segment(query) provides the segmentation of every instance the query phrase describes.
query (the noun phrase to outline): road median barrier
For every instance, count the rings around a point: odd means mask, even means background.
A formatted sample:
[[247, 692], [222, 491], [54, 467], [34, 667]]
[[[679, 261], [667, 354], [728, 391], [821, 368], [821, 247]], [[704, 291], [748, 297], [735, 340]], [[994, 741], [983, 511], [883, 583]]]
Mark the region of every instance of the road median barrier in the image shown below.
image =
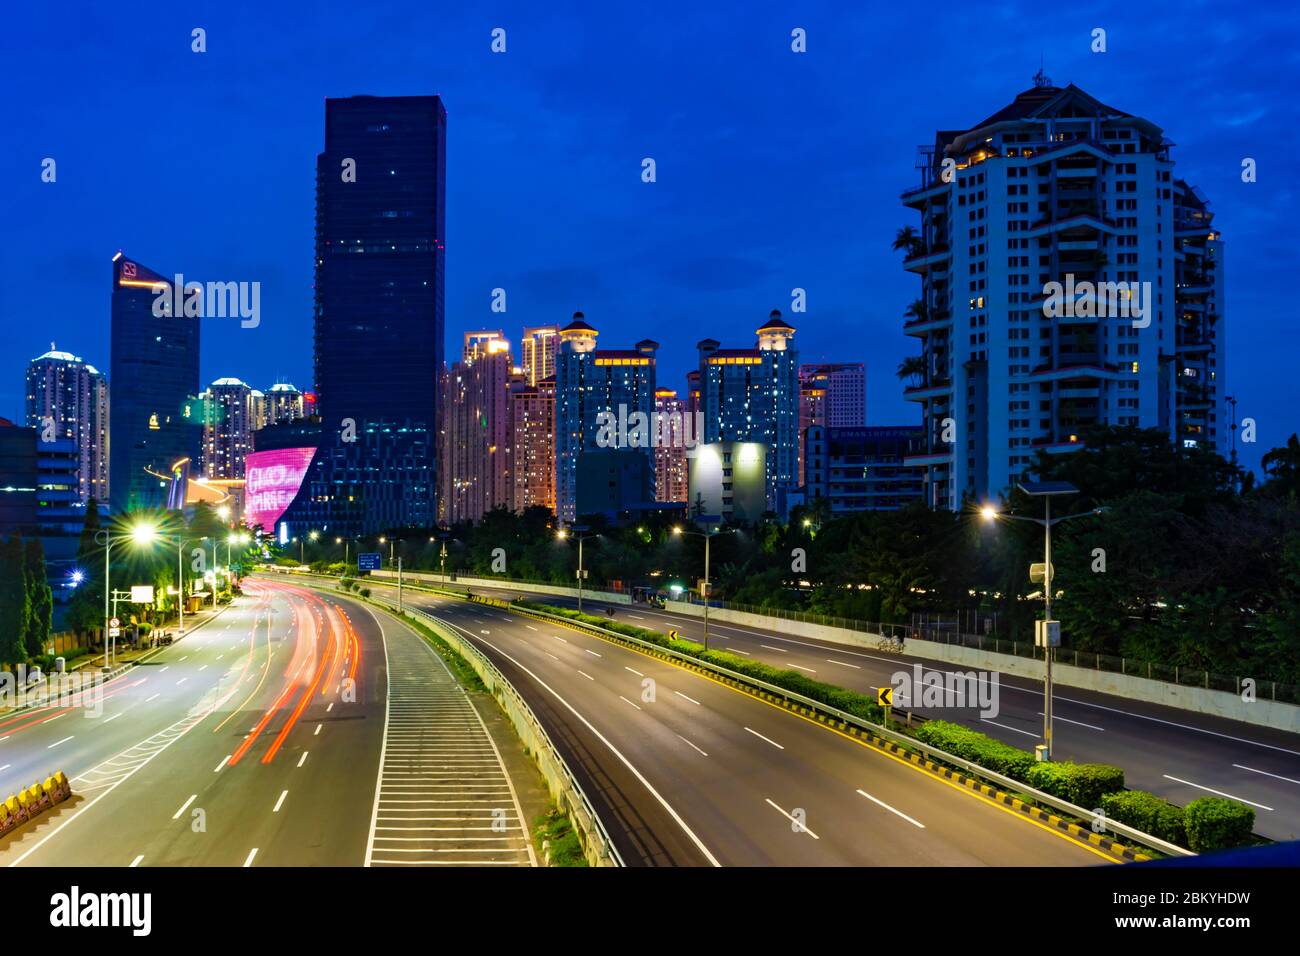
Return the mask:
[[70, 783], [63, 771], [57, 771], [42, 782], [36, 782], [5, 799], [0, 805], [0, 837], [4, 836], [70, 797], [71, 793]]

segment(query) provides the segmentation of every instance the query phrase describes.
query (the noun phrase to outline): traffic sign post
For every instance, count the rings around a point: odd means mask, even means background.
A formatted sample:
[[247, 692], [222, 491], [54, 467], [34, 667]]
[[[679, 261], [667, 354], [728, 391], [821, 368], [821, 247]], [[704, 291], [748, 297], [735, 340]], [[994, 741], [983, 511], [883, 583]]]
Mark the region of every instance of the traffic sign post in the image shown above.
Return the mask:
[[357, 556], [357, 566], [359, 571], [376, 571], [381, 569], [382, 565], [382, 553], [359, 553]]
[[878, 688], [878, 693], [877, 697], [878, 705], [884, 709], [884, 726], [888, 729], [891, 725], [890, 718], [892, 707], [892, 698], [893, 688], [888, 686]]

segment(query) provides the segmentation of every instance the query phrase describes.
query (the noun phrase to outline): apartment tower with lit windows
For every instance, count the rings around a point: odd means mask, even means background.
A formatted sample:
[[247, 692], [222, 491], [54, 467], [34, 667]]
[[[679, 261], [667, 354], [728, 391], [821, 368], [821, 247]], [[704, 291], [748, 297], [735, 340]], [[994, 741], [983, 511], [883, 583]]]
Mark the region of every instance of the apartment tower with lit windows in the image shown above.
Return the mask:
[[1089, 425], [1158, 427], [1180, 444], [1224, 449], [1229, 437], [1224, 412], [1223, 245], [1203, 195], [1175, 176], [1170, 142], [1155, 123], [1101, 103], [1073, 85], [1057, 88], [1041, 74], [1007, 106], [967, 129], [938, 131], [933, 146], [921, 147], [921, 184], [902, 194], [902, 203], [920, 216], [919, 226], [901, 230], [895, 242], [904, 249], [904, 268], [920, 278], [920, 296], [908, 309], [903, 331], [921, 346], [905, 396], [921, 405], [925, 446], [907, 461], [925, 468], [927, 501], [935, 507], [958, 509], [964, 500], [997, 496], [1015, 483], [1040, 450], [1054, 454], [1076, 452]]

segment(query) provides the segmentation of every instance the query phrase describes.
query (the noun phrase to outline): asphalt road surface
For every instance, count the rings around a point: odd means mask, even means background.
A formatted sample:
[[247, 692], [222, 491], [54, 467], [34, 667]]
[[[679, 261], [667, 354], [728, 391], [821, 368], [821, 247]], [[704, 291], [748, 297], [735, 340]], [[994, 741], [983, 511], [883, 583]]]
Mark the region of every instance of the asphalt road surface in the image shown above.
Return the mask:
[[[1055, 689], [1054, 759], [1106, 763], [1124, 768], [1127, 786], [1152, 792], [1181, 805], [1207, 795], [1227, 796], [1254, 807], [1257, 833], [1280, 841], [1300, 838], [1300, 735], [1133, 700], [1057, 685]], [[908, 656], [785, 635], [775, 629], [742, 627], [710, 620], [711, 646], [796, 671], [822, 681], [873, 695], [899, 671], [952, 671], [958, 668]], [[975, 708], [918, 709], [920, 713], [966, 724], [1012, 745], [1029, 750], [1042, 741], [1042, 682], [1000, 674], [999, 713], [985, 718]], [[664, 632], [675, 628], [683, 638], [703, 641], [702, 619], [638, 605], [618, 605], [612, 619]], [[521, 595], [563, 607], [576, 607], [576, 598], [531, 593], [522, 585], [500, 589], [474, 588], [476, 592], [507, 598]], [[586, 599], [583, 610], [600, 615], [611, 605]]]
[[594, 637], [464, 601], [408, 591], [407, 604], [450, 626], [485, 652], [530, 703], [592, 799], [625, 861], [632, 865], [1015, 865], [1036, 866], [1101, 865], [1111, 860], [1105, 853], [837, 732], [699, 675]]
[[[245, 595], [215, 619], [103, 688], [102, 707], [83, 699], [8, 715], [0, 728], [0, 790], [7, 792], [61, 768], [73, 782], [73, 799], [0, 841], [0, 863], [7, 865], [174, 866], [534, 864], [512, 785], [486, 729], [440, 659], [412, 630], [358, 603], [282, 581], [248, 581]], [[390, 682], [390, 661], [401, 666]]]

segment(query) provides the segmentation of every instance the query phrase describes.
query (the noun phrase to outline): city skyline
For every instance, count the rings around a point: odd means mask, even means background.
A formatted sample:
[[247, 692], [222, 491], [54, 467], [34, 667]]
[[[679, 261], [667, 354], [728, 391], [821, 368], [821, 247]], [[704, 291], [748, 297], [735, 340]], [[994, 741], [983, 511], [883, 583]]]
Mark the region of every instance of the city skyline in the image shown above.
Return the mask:
[[[558, 325], [581, 309], [613, 340], [629, 342], [650, 334], [663, 342], [658, 381], [682, 390], [698, 327], [726, 342], [748, 334], [752, 314], [778, 308], [797, 321], [802, 361], [864, 361], [871, 423], [910, 423], [917, 417], [893, 371], [913, 350], [899, 319], [916, 289], [888, 244], [908, 218], [896, 197], [916, 184], [914, 150], [938, 129], [967, 126], [1024, 90], [1041, 57], [1057, 86], [1073, 82], [1107, 103], [1157, 122], [1177, 145], [1180, 175], [1203, 187], [1229, 244], [1228, 308], [1233, 317], [1231, 382], [1240, 415], [1258, 421], [1258, 442], [1238, 449], [1247, 468], [1296, 429], [1287, 416], [1285, 365], [1296, 334], [1277, 321], [1286, 271], [1272, 268], [1268, 243], [1294, 195], [1275, 171], [1284, 165], [1279, 136], [1295, 109], [1230, 42], [1203, 52], [1197, 32], [1165, 29], [1135, 48], [1133, 36], [1113, 30], [1107, 54], [1089, 52], [1089, 23], [1052, 13], [1030, 34], [1002, 36], [1008, 24], [951, 17], [940, 46], [966, 42], [999, 52], [998, 67], [954, 84], [918, 76], [886, 96], [854, 82], [873, 75], [869, 54], [916, 27], [906, 14], [806, 14], [810, 50], [802, 59], [788, 50], [789, 16], [761, 9], [731, 30], [722, 60], [745, 60], [735, 78], [710, 69], [707, 93], [679, 95], [705, 79], [690, 67], [662, 82], [654, 66], [686, 59], [699, 41], [685, 35], [672, 55], [646, 47], [625, 23], [572, 31], [557, 47], [555, 30], [521, 11], [501, 18], [512, 38], [506, 53], [489, 60], [490, 25], [461, 14], [448, 14], [445, 67], [435, 72], [413, 62], [400, 40], [392, 67], [359, 66], [325, 41], [349, 79], [337, 88], [306, 68], [280, 93], [239, 85], [224, 103], [200, 92], [218, 58], [255, 57], [259, 43], [213, 12], [207, 61], [189, 51], [187, 26], [173, 45], [163, 25], [131, 33], [105, 20], [106, 42], [157, 50], [179, 86], [216, 129], [240, 110], [257, 145], [224, 131], [211, 149], [153, 170], [158, 196], [178, 195], [190, 178], [203, 177], [210, 202], [190, 213], [180, 230], [107, 186], [113, 176], [144, 161], [158, 132], [135, 129], [128, 135], [87, 116], [60, 84], [79, 90], [75, 73], [42, 93], [42, 117], [17, 109], [21, 157], [9, 155], [17, 214], [40, 250], [31, 282], [9, 288], [0, 304], [10, 316], [35, 312], [41, 287], [56, 283], [67, 306], [49, 323], [18, 323], [10, 361], [0, 368], [0, 415], [21, 418], [23, 369], [54, 338], [101, 369], [109, 365], [102, 263], [119, 247], [199, 279], [262, 282], [264, 319], [257, 328], [205, 318], [201, 382], [232, 375], [254, 383], [286, 380], [311, 389], [309, 222], [314, 160], [319, 144], [320, 96], [363, 92], [443, 96], [454, 123], [449, 143], [447, 337], [471, 328]], [[1223, 68], [1170, 75], [1156, 66], [1194, 48]], [[290, 40], [303, 65], [319, 62], [322, 28], [305, 24]], [[1231, 29], [1286, 33], [1270, 10], [1251, 10]], [[624, 62], [609, 89], [592, 90], [583, 63]], [[638, 120], [649, 97], [675, 97], [668, 119]], [[124, 94], [148, 78], [130, 69], [117, 73], [110, 89]], [[40, 159], [62, 157], [56, 183], [40, 183]], [[1259, 182], [1241, 183], [1242, 157], [1258, 161]], [[704, 28], [721, 26], [715, 16], [690, 12], [683, 22]], [[790, 292], [806, 289], [808, 312], [792, 314]], [[656, 159], [657, 182], [640, 181], [644, 157]], [[507, 312], [490, 311], [495, 288], [507, 290]], [[1136, 30], [1144, 14], [1125, 11], [1125, 31]], [[846, 339], [864, 343], [857, 355], [841, 356]], [[680, 339], [658, 331], [663, 326], [693, 329]], [[95, 69], [98, 52], [88, 47], [84, 68]], [[758, 89], [761, 110], [741, 94]], [[260, 75], [250, 60], [243, 84]]]

